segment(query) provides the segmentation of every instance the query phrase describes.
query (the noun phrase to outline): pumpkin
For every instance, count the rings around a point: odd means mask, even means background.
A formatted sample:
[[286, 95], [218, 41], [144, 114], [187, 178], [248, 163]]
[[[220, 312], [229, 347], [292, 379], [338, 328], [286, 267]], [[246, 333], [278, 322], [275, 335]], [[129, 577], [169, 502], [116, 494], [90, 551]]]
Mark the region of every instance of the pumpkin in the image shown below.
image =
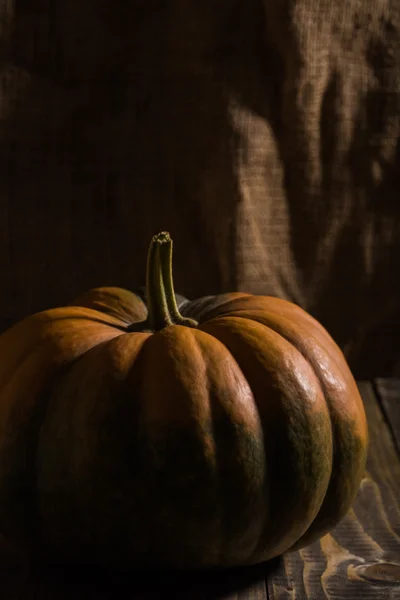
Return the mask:
[[164, 231], [151, 240], [147, 264], [146, 297], [120, 288], [98, 288], [83, 295], [69, 306], [50, 309], [24, 319], [0, 336], [0, 530], [26, 553], [39, 558], [124, 566], [163, 566], [181, 568], [227, 567], [257, 563], [309, 544], [330, 530], [349, 511], [364, 473], [367, 444], [367, 422], [358, 389], [342, 353], [325, 329], [297, 305], [277, 298], [240, 293], [226, 293], [190, 301], [174, 293], [172, 270], [172, 240]]

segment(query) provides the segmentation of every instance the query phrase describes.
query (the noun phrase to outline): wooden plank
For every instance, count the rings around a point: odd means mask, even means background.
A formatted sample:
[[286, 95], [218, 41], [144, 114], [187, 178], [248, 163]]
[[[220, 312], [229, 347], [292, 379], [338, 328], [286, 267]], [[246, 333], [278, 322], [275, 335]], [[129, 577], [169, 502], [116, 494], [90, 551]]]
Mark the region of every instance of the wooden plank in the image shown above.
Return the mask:
[[387, 419], [399, 452], [400, 454], [400, 379], [377, 379], [375, 383], [377, 394], [382, 406], [383, 411]]
[[360, 386], [366, 409], [370, 433], [370, 444], [366, 475], [362, 482], [359, 493], [352, 509], [346, 517], [331, 533], [312, 545], [298, 552], [285, 556], [277, 572], [269, 576], [267, 588], [270, 600], [342, 600], [348, 598], [352, 600], [400, 600], [400, 460], [393, 443], [392, 436], [371, 384], [363, 381]]

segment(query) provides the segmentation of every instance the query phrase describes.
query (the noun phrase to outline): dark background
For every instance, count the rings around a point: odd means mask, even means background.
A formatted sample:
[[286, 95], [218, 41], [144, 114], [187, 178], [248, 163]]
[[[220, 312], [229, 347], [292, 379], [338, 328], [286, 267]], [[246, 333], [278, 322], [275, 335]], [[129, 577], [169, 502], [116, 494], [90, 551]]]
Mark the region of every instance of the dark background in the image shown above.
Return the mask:
[[369, 377], [400, 373], [400, 227], [399, 204], [400, 174], [400, 7], [397, 1], [388, 2], [386, 11], [378, 5], [347, 0], [316, 3], [309, 0], [184, 1], [42, 0], [15, 0], [0, 4], [0, 268], [1, 276], [0, 331], [32, 312], [63, 304], [94, 285], [117, 285], [133, 288], [144, 284], [146, 250], [152, 234], [167, 229], [173, 237], [176, 290], [190, 297], [233, 290], [276, 295], [294, 301], [317, 317], [343, 348], [357, 377]]

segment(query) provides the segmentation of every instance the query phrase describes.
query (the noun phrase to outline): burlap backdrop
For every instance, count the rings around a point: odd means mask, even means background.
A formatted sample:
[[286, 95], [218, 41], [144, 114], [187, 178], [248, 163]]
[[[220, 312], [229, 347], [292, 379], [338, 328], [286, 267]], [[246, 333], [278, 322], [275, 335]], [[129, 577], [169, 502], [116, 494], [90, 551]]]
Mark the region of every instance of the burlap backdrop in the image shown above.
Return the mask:
[[32, 312], [65, 302], [91, 286], [111, 284], [132, 287], [144, 283], [145, 254], [150, 237], [160, 229], [170, 230], [175, 242], [176, 289], [190, 296], [235, 289], [282, 296], [300, 304], [321, 320], [343, 347], [357, 375], [386, 374], [393, 368], [400, 348], [400, 170], [400, 3], [396, 0], [127, 0], [8, 0], [1, 3], [0, 186], [0, 216], [1, 328]]

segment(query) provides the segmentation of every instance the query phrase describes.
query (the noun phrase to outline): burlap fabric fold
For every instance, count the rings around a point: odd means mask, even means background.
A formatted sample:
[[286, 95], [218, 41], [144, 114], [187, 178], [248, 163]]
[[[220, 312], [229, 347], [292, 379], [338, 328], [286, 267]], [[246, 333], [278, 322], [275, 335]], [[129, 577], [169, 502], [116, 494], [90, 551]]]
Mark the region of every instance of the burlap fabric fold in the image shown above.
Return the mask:
[[296, 302], [321, 320], [345, 351], [357, 376], [390, 375], [400, 354], [400, 3], [396, 0], [215, 0], [193, 1], [33, 0], [7, 1], [0, 6], [0, 270], [1, 274], [0, 325], [2, 329], [31, 312], [64, 303], [89, 287], [109, 284], [133, 287], [144, 283], [145, 258], [149, 238], [159, 230], [169, 229], [175, 243], [175, 276], [177, 289], [190, 297], [234, 289], [280, 296]]

